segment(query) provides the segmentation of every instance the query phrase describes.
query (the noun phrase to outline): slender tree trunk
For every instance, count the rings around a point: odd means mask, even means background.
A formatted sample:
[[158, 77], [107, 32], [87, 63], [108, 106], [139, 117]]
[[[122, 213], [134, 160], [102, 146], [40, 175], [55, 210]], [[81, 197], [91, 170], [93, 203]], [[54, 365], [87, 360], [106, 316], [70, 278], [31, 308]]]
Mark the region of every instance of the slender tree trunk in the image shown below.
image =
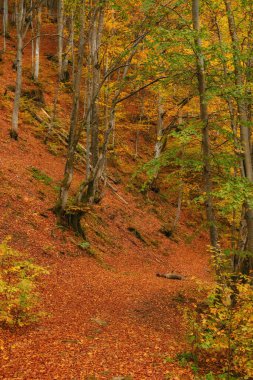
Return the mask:
[[80, 12], [81, 22], [79, 42], [78, 61], [77, 66], [77, 70], [75, 74], [74, 85], [74, 89], [72, 109], [71, 115], [67, 157], [65, 168], [64, 177], [61, 188], [59, 201], [56, 210], [62, 216], [66, 210], [69, 189], [73, 178], [74, 160], [76, 148], [78, 141], [79, 137], [78, 124], [78, 117], [80, 94], [80, 90], [82, 71], [84, 57], [85, 37], [84, 28], [85, 30], [85, 16], [84, 5], [85, 1], [83, 1]]
[[[34, 49], [34, 23], [33, 10], [31, 13], [31, 38], [32, 36], [31, 45], [31, 68], [32, 76], [34, 76], [34, 56], [35, 58]], [[33, 9], [33, 0], [31, 0], [30, 3], [31, 9]]]
[[[156, 134], [156, 140], [154, 150], [154, 158], [158, 160], [161, 156], [166, 146], [168, 130], [164, 126], [164, 118], [166, 113], [164, 110], [163, 102], [160, 94], [159, 92], [158, 99], [158, 116]], [[158, 165], [152, 177], [148, 181], [146, 185], [145, 191], [149, 190], [150, 189], [156, 192], [160, 191], [156, 184], [159, 173], [159, 169]]]
[[[90, 87], [90, 96], [93, 100], [95, 95], [98, 91], [100, 80], [100, 70], [99, 53], [101, 42], [101, 36], [103, 27], [104, 19], [104, 6], [100, 4], [96, 6], [97, 0], [96, 0], [94, 6], [95, 6], [93, 16], [91, 20], [91, 28], [89, 41], [90, 55], [91, 80]], [[99, 127], [98, 108], [97, 101], [92, 101], [91, 99], [90, 105], [91, 104], [90, 120], [91, 140], [91, 148], [92, 166], [94, 169], [98, 161], [99, 153]]]
[[74, 81], [75, 66], [75, 62], [74, 45], [74, 30], [75, 32], [74, 27], [74, 12], [72, 9], [71, 18], [71, 49], [72, 65], [72, 81]]
[[213, 206], [212, 189], [212, 180], [210, 158], [210, 148], [209, 129], [208, 110], [206, 94], [206, 83], [204, 63], [201, 40], [199, 35], [200, 31], [199, 1], [200, 0], [192, 0], [192, 12], [193, 28], [196, 33], [195, 42], [195, 50], [197, 62], [197, 66], [198, 86], [200, 102], [200, 117], [202, 124], [202, 139], [203, 161], [203, 172], [205, 189], [206, 197], [206, 210], [208, 225], [209, 223], [210, 240], [213, 247], [217, 247], [218, 243], [218, 239], [216, 226]]
[[21, 93], [22, 85], [22, 66], [23, 50], [22, 52], [23, 46], [23, 37], [22, 33], [24, 18], [24, 0], [20, 0], [18, 5], [16, 1], [16, 5], [15, 7], [16, 17], [17, 39], [17, 54], [16, 61], [17, 67], [16, 82], [14, 102], [12, 117], [12, 127], [10, 133], [11, 138], [18, 140], [18, 130], [19, 110]]
[[108, 127], [104, 134], [104, 141], [103, 146], [101, 151], [95, 168], [90, 171], [90, 176], [87, 180], [82, 183], [76, 196], [76, 202], [79, 206], [82, 203], [95, 203], [100, 200], [100, 195], [97, 190], [98, 190], [99, 181], [103, 175], [106, 163], [106, 156], [109, 140], [109, 138], [114, 126], [115, 115], [115, 111], [117, 103], [118, 102], [114, 101], [111, 106]]
[[156, 159], [160, 157], [163, 151], [166, 144], [166, 139], [164, 135], [164, 121], [165, 113], [163, 104], [162, 99], [160, 94], [159, 93], [158, 100], [158, 113], [157, 132], [157, 137], [155, 145], [155, 152], [154, 156]]
[[[62, 71], [61, 78], [62, 76], [62, 81], [68, 81], [70, 76], [68, 71], [69, 61], [71, 54], [73, 59], [73, 54], [74, 34], [74, 24], [73, 20], [74, 14], [74, 9], [72, 9], [71, 14], [67, 19], [66, 23], [68, 30], [68, 38], [65, 49], [63, 62], [62, 67]], [[73, 78], [74, 80], [74, 76], [73, 74]]]
[[[239, 93], [236, 99], [238, 108], [238, 114], [240, 125], [240, 137], [244, 153], [244, 165], [245, 175], [249, 182], [253, 184], [253, 174], [251, 150], [251, 144], [250, 140], [251, 136], [250, 132], [248, 114], [248, 105], [246, 99], [246, 95], [244, 95], [244, 83], [242, 67], [240, 56], [240, 49], [236, 26], [233, 13], [231, 6], [231, 2], [228, 0], [223, 0], [226, 8], [229, 28], [231, 38], [233, 45], [233, 55], [235, 79], [236, 86], [238, 87]], [[253, 267], [253, 209], [248, 205], [246, 205], [246, 210], [245, 217], [247, 228], [247, 240], [246, 249], [250, 255], [244, 261], [241, 268], [238, 269], [244, 272], [249, 272]]]
[[6, 49], [6, 38], [8, 35], [8, 0], [4, 0], [3, 5], [3, 33], [4, 43], [3, 50], [5, 53]]
[[[144, 98], [143, 94], [139, 93], [140, 105], [140, 114], [139, 118], [138, 123], [142, 124], [143, 122], [144, 113], [145, 107]], [[135, 138], [135, 158], [137, 158], [139, 154], [139, 148], [140, 132], [140, 128], [138, 125], [137, 128]]]
[[242, 93], [243, 92], [244, 84], [241, 64], [240, 62], [240, 58], [239, 43], [237, 35], [236, 27], [230, 2], [229, 0], [223, 0], [226, 6], [229, 28], [231, 37], [233, 44], [233, 53], [234, 63], [235, 81], [237, 86], [240, 91], [240, 93], [237, 99], [238, 110], [239, 114], [241, 143], [244, 149], [244, 160], [246, 175], [250, 182], [253, 182], [253, 175], [251, 154], [250, 143], [250, 130], [248, 126], [247, 107], [246, 103], [245, 98]]
[[[173, 222], [172, 229], [171, 228], [173, 234], [176, 231], [178, 224], [180, 220], [182, 206], [184, 190], [184, 183], [183, 176], [184, 175], [180, 174], [178, 190], [177, 210], [176, 211], [175, 218]], [[183, 122], [182, 111], [180, 108], [178, 115], [178, 126], [180, 127], [182, 124]], [[181, 160], [183, 161], [184, 154], [185, 150], [185, 145], [183, 145], [182, 149], [180, 152]]]
[[36, 18], [36, 29], [35, 34], [36, 32], [35, 47], [35, 57], [34, 74], [34, 78], [37, 82], [38, 81], [39, 75], [40, 56], [40, 41], [41, 23], [41, 6], [38, 7]]
[[59, 79], [62, 80], [62, 73], [63, 55], [63, 42], [64, 22], [64, 0], [58, 0], [58, 24], [58, 67]]

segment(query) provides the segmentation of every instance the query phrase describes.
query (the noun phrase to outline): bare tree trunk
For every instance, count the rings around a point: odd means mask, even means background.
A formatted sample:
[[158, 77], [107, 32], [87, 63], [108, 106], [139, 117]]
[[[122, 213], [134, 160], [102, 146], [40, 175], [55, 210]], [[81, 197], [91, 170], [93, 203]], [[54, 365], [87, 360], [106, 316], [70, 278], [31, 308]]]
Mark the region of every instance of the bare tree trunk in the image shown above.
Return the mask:
[[72, 81], [74, 81], [75, 66], [75, 62], [74, 45], [74, 12], [72, 9], [71, 18], [71, 49], [72, 65]]
[[206, 210], [208, 225], [209, 223], [210, 240], [213, 247], [217, 247], [218, 243], [218, 238], [216, 226], [213, 206], [212, 187], [212, 180], [210, 158], [209, 124], [208, 115], [208, 111], [206, 93], [206, 82], [204, 64], [204, 58], [203, 56], [201, 40], [199, 35], [200, 31], [199, 1], [200, 0], [192, 0], [192, 13], [193, 27], [196, 33], [195, 42], [195, 51], [197, 62], [197, 68], [198, 84], [200, 103], [200, 118], [202, 122], [202, 139], [203, 161], [204, 165], [203, 170], [204, 181], [206, 197]]
[[61, 188], [60, 192], [60, 196], [56, 210], [60, 216], [65, 213], [68, 199], [68, 194], [73, 175], [74, 163], [74, 159], [76, 148], [78, 141], [79, 137], [78, 124], [78, 117], [80, 94], [80, 90], [82, 71], [84, 57], [85, 37], [85, 14], [84, 7], [85, 1], [83, 1], [80, 12], [81, 22], [79, 42], [78, 61], [77, 66], [77, 70], [75, 74], [73, 99], [72, 110], [71, 115], [67, 157], [65, 168], [64, 177]]
[[[35, 57], [34, 50], [34, 25], [33, 10], [32, 10], [31, 14], [31, 39], [32, 37], [31, 44], [31, 71], [33, 77], [34, 75], [34, 55]], [[33, 0], [30, 0], [30, 3], [31, 9], [34, 9], [33, 8]]]
[[157, 137], [155, 145], [155, 152], [154, 156], [156, 159], [160, 157], [163, 151], [166, 144], [166, 139], [164, 135], [164, 118], [166, 113], [165, 113], [162, 99], [160, 93], [158, 96], [158, 113], [157, 132]]
[[58, 31], [58, 68], [59, 78], [61, 81], [62, 77], [62, 73], [63, 53], [63, 42], [64, 22], [64, 0], [58, 0], [58, 21], [57, 27]]
[[[68, 38], [65, 49], [63, 61], [62, 66], [62, 73], [61, 75], [62, 81], [68, 81], [70, 76], [68, 71], [69, 61], [71, 54], [73, 59], [73, 55], [74, 33], [74, 24], [73, 20], [74, 14], [74, 9], [72, 9], [71, 16], [68, 17], [66, 23], [68, 30]], [[74, 80], [74, 76], [73, 74], [73, 78]]]
[[[140, 114], [139, 118], [138, 123], [142, 124], [143, 123], [144, 111], [145, 109], [144, 98], [143, 94], [139, 93], [140, 103]], [[135, 158], [137, 158], [139, 154], [139, 147], [140, 133], [140, 129], [138, 125], [137, 128], [135, 138]]]
[[8, 35], [8, 0], [4, 0], [3, 5], [3, 33], [4, 43], [3, 50], [5, 53], [6, 49], [6, 38]]
[[[101, 35], [103, 27], [104, 19], [104, 8], [103, 4], [100, 4], [99, 1], [95, 0], [93, 13], [91, 21], [91, 27], [89, 40], [90, 58], [91, 81], [90, 84], [90, 99], [93, 99], [98, 90], [100, 82], [100, 70], [99, 53], [101, 42]], [[91, 101], [89, 103], [91, 107], [90, 116], [91, 145], [91, 160], [92, 166], [94, 169], [98, 161], [99, 151], [99, 131], [98, 108], [97, 101]]]
[[36, 32], [35, 47], [35, 59], [34, 74], [34, 78], [37, 82], [38, 81], [39, 75], [40, 56], [40, 41], [41, 23], [41, 6], [39, 6], [37, 11], [36, 20], [36, 27], [35, 34]]
[[23, 46], [23, 34], [22, 36], [24, 17], [25, 17], [24, 10], [24, 0], [22, 0], [17, 3], [17, 0], [15, 6], [16, 19], [17, 39], [17, 52], [16, 63], [17, 67], [16, 82], [14, 102], [12, 117], [12, 127], [10, 133], [11, 138], [18, 141], [18, 128], [19, 110], [21, 93], [22, 85], [22, 66], [23, 50], [22, 52]]

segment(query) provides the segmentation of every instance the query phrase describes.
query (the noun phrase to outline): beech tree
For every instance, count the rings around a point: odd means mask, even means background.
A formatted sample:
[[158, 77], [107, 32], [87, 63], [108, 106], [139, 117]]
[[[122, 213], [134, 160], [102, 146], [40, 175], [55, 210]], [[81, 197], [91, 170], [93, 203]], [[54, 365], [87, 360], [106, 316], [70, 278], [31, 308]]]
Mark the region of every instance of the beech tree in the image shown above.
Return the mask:
[[33, 75], [35, 80], [38, 81], [39, 76], [40, 56], [40, 47], [41, 35], [40, 37], [41, 31], [41, 20], [42, 8], [42, 4], [39, 4], [37, 10], [36, 9], [35, 24], [35, 32], [36, 36], [35, 41], [35, 56], [34, 71]]
[[3, 3], [3, 33], [4, 43], [3, 50], [5, 53], [6, 49], [6, 38], [8, 37], [9, 19], [8, 0], [4, 0]]
[[[248, 98], [247, 90], [245, 91], [241, 56], [239, 42], [233, 9], [229, 0], [223, 0], [226, 8], [229, 30], [232, 43], [232, 48], [234, 71], [235, 84], [237, 85], [238, 93], [236, 99], [238, 111], [238, 118], [240, 130], [240, 137], [243, 150], [243, 166], [242, 175], [246, 177], [249, 182], [253, 183], [252, 151], [251, 145], [251, 131], [250, 126], [252, 122], [251, 119], [251, 112], [249, 112], [248, 105], [246, 98]], [[247, 272], [253, 268], [253, 208], [249, 203], [245, 203], [245, 218], [247, 226], [247, 237], [244, 249], [248, 252], [248, 256], [246, 260], [240, 260], [239, 266], [242, 271]]]
[[204, 59], [201, 42], [200, 35], [200, 27], [199, 4], [199, 0], [192, 0], [192, 12], [193, 28], [196, 33], [195, 40], [195, 50], [197, 66], [198, 89], [199, 93], [200, 103], [200, 117], [202, 124], [202, 138], [203, 160], [203, 173], [205, 186], [206, 200], [206, 204], [207, 220], [209, 224], [210, 234], [211, 245], [217, 249], [218, 239], [214, 211], [212, 192], [212, 179], [210, 159], [210, 148], [209, 127], [208, 106], [208, 102], [206, 94], [206, 80], [204, 63]]
[[12, 119], [12, 127], [10, 133], [11, 138], [18, 140], [18, 125], [19, 109], [20, 101], [22, 86], [22, 69], [23, 47], [23, 40], [30, 24], [26, 22], [26, 15], [25, 0], [20, 1], [15, 3], [16, 24], [17, 36], [17, 45], [16, 68], [17, 72], [16, 79], [15, 96], [14, 101]]
[[[64, 178], [62, 182], [59, 199], [58, 203], [56, 207], [56, 211], [62, 220], [65, 216], [66, 209], [68, 198], [68, 194], [70, 186], [72, 181], [74, 168], [74, 160], [76, 148], [80, 137], [80, 125], [78, 121], [79, 115], [80, 92], [82, 71], [84, 58], [85, 38], [85, 1], [82, 1], [79, 9], [80, 13], [80, 23], [79, 40], [78, 59], [77, 66], [74, 80], [73, 101], [72, 106], [68, 142], [68, 149], [66, 162], [65, 167]], [[80, 225], [76, 225], [76, 230], [81, 233]], [[71, 225], [72, 220], [68, 221]]]
[[35, 1], [31, 3], [25, 0], [20, 0], [22, 1], [15, 2], [15, 16], [16, 22], [17, 44], [17, 49], [15, 65], [17, 74], [16, 75], [16, 81], [14, 101], [13, 107], [12, 118], [12, 126], [10, 132], [10, 137], [15, 140], [18, 140], [18, 126], [19, 114], [20, 100], [22, 88], [22, 81], [23, 61], [23, 57], [24, 39], [26, 35], [31, 24], [32, 16], [32, 12], [36, 9], [40, 8], [44, 0]]
[[59, 79], [62, 80], [63, 62], [63, 48], [64, 34], [63, 36], [64, 30], [64, 0], [58, 0], [57, 26], [58, 26], [57, 32], [58, 34], [58, 65]]

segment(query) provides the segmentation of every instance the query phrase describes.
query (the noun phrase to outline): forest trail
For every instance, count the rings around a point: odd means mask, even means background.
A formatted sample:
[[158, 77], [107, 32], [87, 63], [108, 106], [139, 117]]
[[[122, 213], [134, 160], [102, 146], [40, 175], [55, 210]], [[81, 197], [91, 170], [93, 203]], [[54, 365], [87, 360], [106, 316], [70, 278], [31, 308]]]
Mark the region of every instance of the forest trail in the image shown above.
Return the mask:
[[[172, 379], [190, 380], [194, 378], [191, 370], [165, 360], [187, 349], [182, 310], [194, 297], [197, 281], [211, 281], [209, 255], [206, 251], [207, 236], [198, 229], [200, 223], [187, 224], [187, 216], [182, 216], [176, 240], [167, 239], [159, 230], [176, 210], [163, 200], [156, 200], [156, 205], [126, 190], [122, 184], [114, 185], [127, 204], [123, 202], [110, 189], [106, 189], [102, 203], [89, 212], [84, 222], [88, 239], [98, 258], [89, 257], [78, 245], [81, 241], [71, 232], [57, 227], [55, 216], [50, 210], [55, 204], [64, 167], [64, 157], [54, 157], [39, 139], [35, 138], [36, 128], [23, 121], [19, 142], [10, 141], [9, 133], [12, 98], [1, 105], [0, 120], [0, 241], [11, 235], [11, 245], [48, 269], [50, 275], [44, 276], [39, 285], [41, 296], [41, 307], [48, 315], [37, 324], [14, 330], [1, 330], [0, 339], [4, 339], [4, 348], [1, 360], [0, 378], [6, 380], [92, 380], [131, 379], [140, 380], [151, 379], [155, 380]], [[9, 84], [13, 84], [15, 74], [9, 61], [5, 65], [0, 87], [1, 95]], [[48, 80], [48, 60], [42, 55], [43, 81], [47, 80], [46, 104], [53, 91], [53, 80]], [[187, 277], [182, 281], [168, 280], [156, 277], [157, 272], [164, 273], [174, 271]], [[36, 172], [48, 174], [51, 181], [47, 184], [36, 177]], [[144, 242], [137, 238], [128, 228], [140, 232]], [[50, 53], [50, 45], [42, 48]], [[64, 107], [59, 114], [64, 115]]]
[[[141, 197], [135, 197], [118, 185], [119, 193], [128, 201], [127, 206], [108, 188], [101, 205], [96, 207], [96, 214], [92, 213], [86, 219], [85, 225], [89, 239], [98, 254], [99, 260], [90, 257], [77, 246], [77, 238], [69, 231], [63, 231], [56, 226], [56, 220], [50, 209], [54, 204], [57, 193], [57, 184], [63, 171], [63, 159], [52, 156], [41, 142], [30, 133], [24, 133], [19, 143], [9, 141], [7, 120], [1, 117], [2, 126], [0, 140], [1, 160], [0, 223], [0, 237], [2, 241], [7, 235], [12, 236], [12, 245], [49, 269], [50, 274], [44, 277], [40, 284], [42, 309], [49, 314], [35, 325], [13, 331], [1, 330], [1, 336], [5, 340], [0, 379], [44, 380], [59, 379], [63, 380], [110, 379], [116, 376], [128, 376], [134, 379], [163, 379], [167, 378], [185, 380], [194, 378], [189, 369], [182, 368], [175, 363], [164, 363], [166, 358], [186, 349], [184, 325], [181, 310], [194, 296], [196, 281], [191, 277], [204, 281], [210, 279], [205, 235], [201, 234], [190, 243], [185, 243], [186, 237], [194, 233], [182, 223], [180, 227], [181, 238], [173, 241], [160, 234], [161, 218], [155, 214], [152, 204], [145, 204]], [[166, 273], [172, 270], [187, 276], [185, 281], [173, 281], [156, 277], [156, 272]], [[53, 182], [48, 186], [32, 176], [31, 167], [52, 175]], [[128, 229], [132, 225], [142, 234], [145, 242], [141, 241]], [[161, 214], [170, 212], [162, 202], [159, 210]]]

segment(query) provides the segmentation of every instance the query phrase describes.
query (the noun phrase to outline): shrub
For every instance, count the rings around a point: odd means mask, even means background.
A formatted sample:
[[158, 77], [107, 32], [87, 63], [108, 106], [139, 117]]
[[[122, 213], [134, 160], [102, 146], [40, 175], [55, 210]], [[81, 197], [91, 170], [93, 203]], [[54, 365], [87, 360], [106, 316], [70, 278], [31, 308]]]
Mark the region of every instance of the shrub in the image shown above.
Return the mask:
[[32, 261], [22, 259], [20, 253], [12, 248], [8, 244], [8, 238], [0, 244], [0, 324], [7, 326], [23, 326], [37, 320], [42, 315], [36, 309], [38, 301], [38, 294], [36, 290], [36, 278], [41, 275], [48, 272], [42, 267], [32, 263]]
[[214, 288], [210, 293], [202, 306], [195, 304], [195, 312], [190, 311], [187, 316], [191, 326], [191, 331], [190, 338], [193, 345], [193, 351], [197, 356], [203, 367], [215, 369], [217, 376], [210, 377], [210, 373], [206, 378], [240, 379], [253, 379], [253, 296], [252, 279], [242, 276], [237, 278], [233, 275], [227, 274]]

